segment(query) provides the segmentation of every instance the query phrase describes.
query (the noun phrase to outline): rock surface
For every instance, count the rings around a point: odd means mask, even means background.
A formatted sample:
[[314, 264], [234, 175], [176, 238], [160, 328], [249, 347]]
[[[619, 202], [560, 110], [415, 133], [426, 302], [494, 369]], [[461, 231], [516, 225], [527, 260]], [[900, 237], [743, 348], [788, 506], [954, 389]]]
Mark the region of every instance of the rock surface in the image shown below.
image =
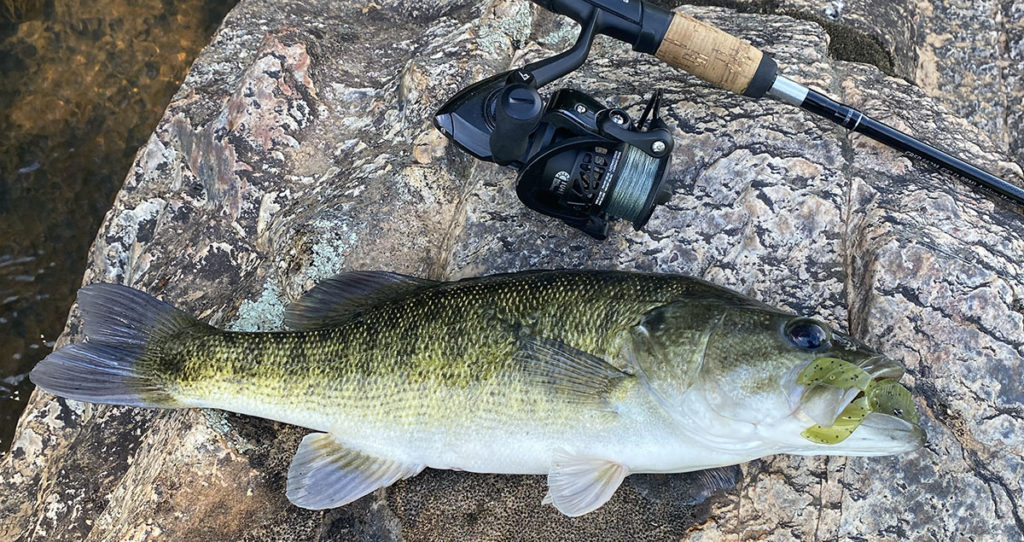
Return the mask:
[[[575, 28], [521, 0], [273, 2], [242, 0], [201, 56], [137, 160], [95, 240], [84, 282], [123, 282], [153, 293], [215, 324], [236, 329], [278, 329], [285, 303], [327, 276], [349, 269], [387, 269], [437, 279], [543, 267], [638, 269], [693, 274], [849, 330], [894, 358], [903, 360], [930, 439], [925, 449], [895, 458], [807, 458], [776, 456], [745, 464], [736, 486], [697, 506], [682, 505], [670, 484], [628, 480], [606, 507], [574, 520], [541, 505], [544, 478], [429, 471], [343, 508], [319, 513], [290, 507], [284, 495], [285, 472], [304, 429], [213, 411], [163, 411], [88, 405], [34, 393], [11, 452], [0, 466], [0, 538], [18, 540], [134, 540], [151, 538], [219, 540], [700, 539], [1020, 539], [1024, 534], [1021, 499], [1024, 468], [1024, 275], [1024, 221], [1019, 210], [980, 196], [953, 178], [785, 105], [726, 95], [605, 38], [597, 40], [590, 62], [561, 84], [587, 89], [606, 102], [637, 110], [654, 83], [663, 88], [677, 142], [671, 179], [677, 184], [671, 200], [641, 233], [619, 223], [606, 243], [595, 242], [518, 204], [511, 172], [471, 160], [431, 128], [432, 113], [451, 93], [474, 80], [568, 47]], [[954, 115], [920, 89], [870, 67], [828, 59], [828, 36], [817, 24], [777, 15], [739, 14], [718, 7], [684, 9], [773, 53], [791, 76], [1020, 182], [1022, 173], [1002, 142]], [[81, 339], [79, 315], [73, 311], [61, 344]]]

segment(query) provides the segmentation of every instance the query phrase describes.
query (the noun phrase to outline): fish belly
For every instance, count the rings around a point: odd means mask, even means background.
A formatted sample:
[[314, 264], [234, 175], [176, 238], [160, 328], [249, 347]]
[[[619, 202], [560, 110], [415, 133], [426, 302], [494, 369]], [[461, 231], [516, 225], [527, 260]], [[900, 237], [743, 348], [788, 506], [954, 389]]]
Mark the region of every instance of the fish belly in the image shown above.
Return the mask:
[[677, 472], [705, 468], [719, 456], [689, 441], [641, 386], [613, 404], [594, 405], [554, 402], [543, 396], [511, 398], [508, 386], [498, 398], [488, 390], [393, 391], [389, 397], [372, 392], [374, 386], [366, 382], [354, 387], [363, 393], [340, 393], [332, 399], [310, 400], [319, 394], [283, 393], [260, 397], [254, 393], [224, 394], [195, 402], [195, 406], [215, 408], [270, 419], [328, 433], [347, 446], [380, 457], [442, 469], [509, 474], [548, 474], [556, 455], [578, 455], [606, 459], [628, 466], [632, 472]]

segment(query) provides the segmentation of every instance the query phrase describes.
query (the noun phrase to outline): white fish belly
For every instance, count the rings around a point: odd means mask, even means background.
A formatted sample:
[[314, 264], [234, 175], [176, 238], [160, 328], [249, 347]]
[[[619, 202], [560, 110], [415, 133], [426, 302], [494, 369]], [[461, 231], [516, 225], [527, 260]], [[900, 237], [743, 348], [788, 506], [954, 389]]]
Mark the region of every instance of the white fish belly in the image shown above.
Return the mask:
[[743, 462], [765, 454], [748, 449], [731, 452], [720, 447], [709, 448], [686, 436], [689, 431], [665, 413], [643, 388], [639, 388], [615, 405], [599, 409], [567, 406], [565, 415], [541, 420], [517, 416], [516, 412], [482, 411], [466, 417], [467, 406], [451, 408], [458, 415], [425, 417], [415, 423], [396, 423], [357, 412], [320, 408], [293, 401], [284, 404], [263, 398], [229, 395], [192, 402], [194, 406], [215, 408], [269, 419], [331, 434], [342, 444], [376, 456], [435, 468], [485, 473], [518, 474], [547, 474], [556, 456], [575, 455], [605, 459], [624, 465], [634, 473], [684, 472]]
[[341, 441], [378, 456], [405, 460], [435, 468], [487, 473], [522, 474], [548, 474], [556, 456], [574, 455], [604, 459], [627, 466], [633, 472], [682, 472], [736, 463], [746, 456], [711, 450], [686, 437], [679, 427], [641, 387], [621, 402], [607, 408], [579, 411], [558, 419], [538, 420], [518, 417], [508, 412], [480, 413], [467, 424], [462, 417], [422, 424], [412, 428], [383, 425], [338, 423], [329, 430]]

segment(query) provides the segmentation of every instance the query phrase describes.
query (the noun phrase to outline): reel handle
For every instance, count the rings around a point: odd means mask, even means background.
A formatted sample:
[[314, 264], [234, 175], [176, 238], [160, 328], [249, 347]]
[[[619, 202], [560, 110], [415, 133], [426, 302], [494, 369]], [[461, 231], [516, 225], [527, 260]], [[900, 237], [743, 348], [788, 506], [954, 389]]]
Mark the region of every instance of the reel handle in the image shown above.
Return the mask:
[[667, 30], [655, 54], [657, 58], [725, 90], [757, 98], [761, 97], [770, 89], [776, 78], [777, 66], [774, 60], [749, 43], [684, 13], [675, 13]]

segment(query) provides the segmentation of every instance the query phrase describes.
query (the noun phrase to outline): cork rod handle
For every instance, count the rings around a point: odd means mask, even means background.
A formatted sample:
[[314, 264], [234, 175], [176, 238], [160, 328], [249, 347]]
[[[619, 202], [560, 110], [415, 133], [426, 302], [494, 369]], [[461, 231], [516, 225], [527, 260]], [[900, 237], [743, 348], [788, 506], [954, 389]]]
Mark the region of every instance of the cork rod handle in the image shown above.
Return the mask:
[[[753, 86], [763, 86], [764, 73], [759, 73], [759, 68], [765, 59], [771, 63], [771, 81], [775, 76], [775, 66], [773, 61], [752, 45], [721, 30], [682, 13], [675, 13], [667, 31], [656, 53], [658, 58], [673, 66], [682, 69], [723, 89], [742, 94], [753, 95], [750, 91]], [[763, 95], [764, 91], [759, 88], [756, 97]]]

